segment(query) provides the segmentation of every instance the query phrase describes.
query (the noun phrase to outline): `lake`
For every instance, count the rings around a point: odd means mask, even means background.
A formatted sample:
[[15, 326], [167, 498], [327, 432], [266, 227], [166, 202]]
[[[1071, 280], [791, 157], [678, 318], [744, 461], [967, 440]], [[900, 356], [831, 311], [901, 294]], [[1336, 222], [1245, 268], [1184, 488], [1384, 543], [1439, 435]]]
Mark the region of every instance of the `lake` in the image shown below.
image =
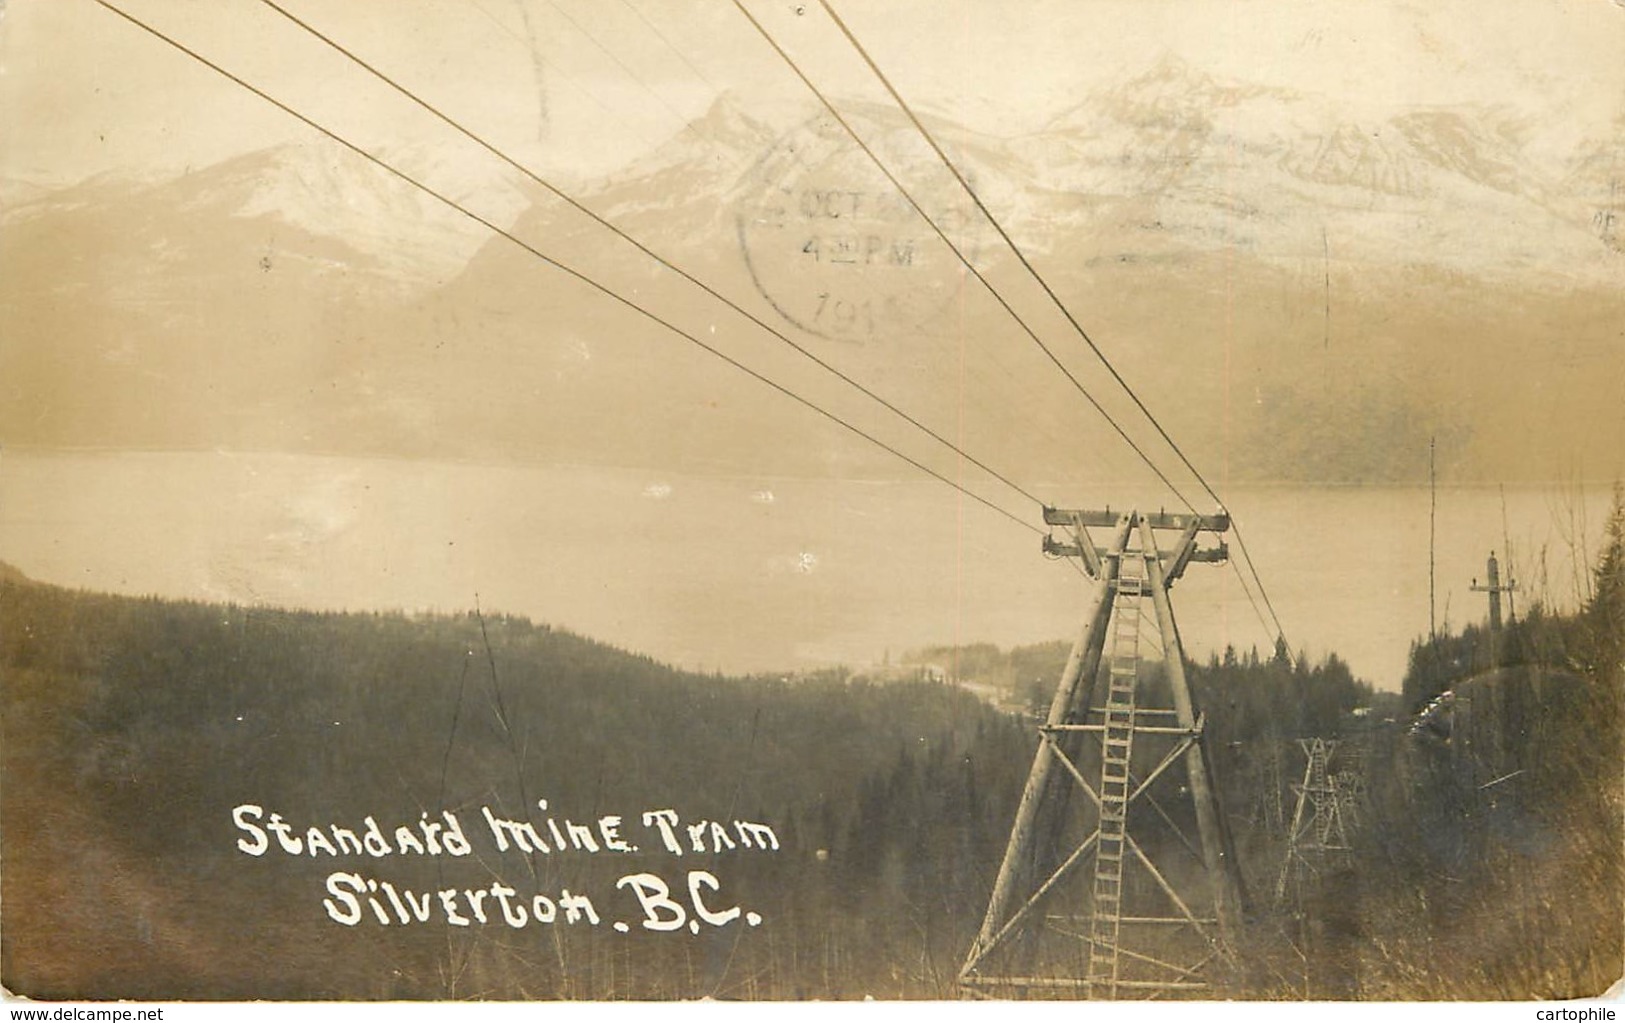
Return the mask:
[[[923, 645], [988, 641], [1005, 646], [1073, 636], [1086, 596], [1075, 568], [1040, 556], [1038, 537], [934, 481], [887, 482], [676, 475], [618, 468], [459, 464], [256, 453], [73, 453], [9, 450], [0, 459], [0, 557], [40, 581], [112, 592], [329, 609], [461, 610], [474, 606], [528, 616], [689, 668], [772, 672], [831, 664], [872, 665]], [[1231, 489], [1226, 496], [1290, 642], [1316, 658], [1332, 650], [1379, 688], [1399, 687], [1410, 642], [1428, 630], [1429, 488], [1280, 486]], [[1562, 609], [1577, 605], [1612, 502], [1610, 485], [1534, 487], [1441, 486], [1437, 492], [1436, 609], [1440, 627], [1486, 619], [1486, 597], [1468, 589], [1493, 548], [1517, 583], [1516, 609], [1537, 596]], [[1273, 641], [1230, 567], [1195, 564], [1174, 589], [1175, 609], [1189, 654], [1200, 658], [1229, 644], [1268, 651]]]

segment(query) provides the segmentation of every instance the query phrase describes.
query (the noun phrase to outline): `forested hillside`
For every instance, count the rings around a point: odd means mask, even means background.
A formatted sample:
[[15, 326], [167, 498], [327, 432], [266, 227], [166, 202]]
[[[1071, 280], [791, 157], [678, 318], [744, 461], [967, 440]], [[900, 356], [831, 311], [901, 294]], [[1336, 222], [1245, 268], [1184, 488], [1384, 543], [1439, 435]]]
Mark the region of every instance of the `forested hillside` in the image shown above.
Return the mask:
[[[40, 996], [211, 997], [946, 997], [982, 912], [1035, 743], [1030, 721], [995, 711], [956, 686], [935, 682], [866, 683], [839, 673], [797, 680], [696, 675], [510, 615], [328, 614], [108, 596], [39, 585], [9, 571], [0, 582], [0, 664], [4, 671], [4, 978], [11, 989]], [[1326, 687], [1327, 670], [1219, 662], [1194, 674], [1225, 741], [1220, 767], [1237, 777], [1229, 797], [1241, 816], [1255, 808], [1253, 753], [1300, 725], [1267, 709], [1320, 692], [1344, 711], [1364, 697], [1359, 686]], [[656, 875], [698, 927], [687, 879], [698, 869], [704, 927], [651, 931], [628, 875]], [[557, 835], [547, 855], [497, 849], [484, 813]], [[399, 847], [399, 825], [423, 842], [425, 821], [443, 828], [448, 811], [467, 837], [467, 855]], [[492, 922], [471, 927], [448, 923], [437, 896], [449, 888], [468, 919], [467, 890], [484, 890]], [[338, 830], [365, 839], [369, 818], [391, 850], [385, 859], [353, 851]], [[566, 892], [588, 896], [600, 920], [566, 923]], [[520, 929], [496, 915], [493, 886], [532, 916]], [[646, 812], [672, 810], [676, 856]], [[1054, 643], [1021, 668], [1055, 677]], [[734, 822], [770, 827], [777, 849], [753, 842]], [[556, 922], [539, 927], [533, 893], [557, 903]], [[581, 850], [568, 824], [586, 825], [600, 850]], [[620, 817], [609, 834], [639, 851], [613, 853], [600, 821]]]
[[1350, 838], [1343, 851], [1309, 852], [1300, 869], [1281, 873], [1279, 892], [1250, 928], [1252, 982], [1259, 995], [1298, 998], [1511, 1000], [1596, 997], [1625, 976], [1625, 797], [1620, 772], [1625, 750], [1625, 498], [1619, 495], [1579, 609], [1559, 614], [1533, 602], [1497, 633], [1477, 624], [1416, 641], [1398, 708], [1369, 714], [1362, 727], [1346, 731], [1330, 771], [1349, 771], [1357, 786], [1347, 812]]
[[1414, 732], [1373, 778], [1371, 812], [1383, 825], [1366, 833], [1360, 863], [1366, 878], [1364, 990], [1369, 996], [1498, 999], [1599, 995], [1625, 975], [1625, 710], [1625, 492], [1617, 491], [1603, 546], [1576, 611], [1556, 614], [1535, 601], [1498, 633], [1477, 625], [1416, 642], [1403, 689], [1412, 710], [1425, 709]]
[[[692, 675], [516, 617], [321, 614], [113, 597], [26, 583], [13, 574], [0, 583], [0, 665], [4, 668], [5, 984], [35, 996], [216, 997], [812, 997], [919, 994], [942, 990], [996, 866], [1007, 814], [1031, 753], [1024, 729], [959, 690], [938, 684], [871, 685]], [[377, 924], [363, 897], [360, 924], [338, 923], [324, 907], [324, 879], [337, 870], [419, 891], [510, 886], [520, 894], [588, 893], [602, 922], [540, 927], [413, 925]], [[362, 829], [370, 815], [385, 834], [451, 810], [474, 846], [471, 855], [330, 856], [327, 852], [245, 854], [235, 808], [257, 806], [250, 825], [278, 812], [308, 842], [307, 827]], [[685, 873], [698, 867], [720, 883], [701, 892], [718, 915], [738, 904], [762, 918], [671, 933], [650, 932], [622, 876], [652, 872], [686, 905]], [[597, 821], [614, 814], [637, 854], [554, 849], [550, 855], [496, 854], [480, 808], [505, 819], [586, 823], [604, 846]], [[667, 808], [681, 817], [675, 835], [687, 858], [671, 854], [640, 815]], [[684, 824], [718, 820], [737, 849], [704, 832], [705, 856], [694, 855]], [[768, 825], [779, 848], [751, 848], [734, 821]]]
[[[808, 678], [700, 676], [511, 615], [334, 614], [109, 596], [42, 585], [0, 570], [0, 708], [3, 712], [3, 974], [9, 990], [41, 997], [226, 998], [946, 998], [981, 918], [1036, 741], [1032, 718], [998, 711], [947, 681], [868, 682], [840, 671]], [[1530, 765], [1510, 781], [1464, 774], [1456, 737], [1409, 731], [1398, 697], [1374, 693], [1338, 660], [1229, 652], [1188, 669], [1251, 902], [1241, 964], [1225, 993], [1242, 997], [1505, 997], [1585, 993], [1618, 957], [1619, 858], [1619, 751], [1618, 542], [1584, 615], [1545, 619], [1570, 683], [1543, 689], [1539, 729], [1501, 743]], [[1336, 765], [1363, 777], [1349, 855], [1278, 891], [1303, 758], [1298, 738], [1339, 739]], [[1065, 649], [1058, 642], [1010, 652], [980, 648], [981, 669], [1052, 685]], [[1165, 827], [1149, 817], [1135, 827], [1152, 856], [1181, 855]], [[1147, 705], [1166, 701], [1160, 668], [1143, 677]]]

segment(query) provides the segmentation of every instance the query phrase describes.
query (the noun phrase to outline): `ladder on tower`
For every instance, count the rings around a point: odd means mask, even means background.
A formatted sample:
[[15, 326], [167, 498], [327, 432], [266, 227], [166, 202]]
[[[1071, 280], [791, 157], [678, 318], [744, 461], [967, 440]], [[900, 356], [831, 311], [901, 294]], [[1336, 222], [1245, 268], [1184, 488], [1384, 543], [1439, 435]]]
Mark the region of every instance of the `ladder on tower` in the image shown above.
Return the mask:
[[1342, 830], [1337, 825], [1337, 807], [1334, 801], [1335, 791], [1329, 779], [1327, 762], [1337, 743], [1315, 738], [1309, 748], [1310, 791], [1316, 795], [1314, 820], [1318, 844], [1323, 848], [1331, 848], [1335, 845], [1333, 832]]
[[[1230, 963], [1229, 943], [1240, 927], [1244, 893], [1203, 745], [1203, 721], [1190, 689], [1167, 590], [1189, 564], [1225, 561], [1226, 547], [1198, 548], [1201, 532], [1221, 534], [1229, 527], [1228, 516], [1044, 508], [1045, 524], [1070, 529], [1064, 541], [1045, 536], [1044, 553], [1081, 559], [1091, 585], [1083, 622], [1051, 701], [980, 929], [958, 976], [967, 994], [1030, 997], [1150, 998], [1187, 996], [1213, 989], [1216, 957]], [[1165, 875], [1127, 824], [1131, 803], [1144, 799], [1200, 862], [1206, 885], [1188, 869]], [[1190, 801], [1201, 844], [1194, 847], [1148, 791], [1160, 779]], [[1136, 690], [1142, 657], [1165, 671], [1169, 707]], [[1179, 538], [1168, 551], [1158, 545], [1157, 531], [1178, 531]], [[1089, 530], [1112, 528], [1107, 544]], [[1098, 772], [1089, 758], [1099, 749]]]
[[1115, 998], [1117, 991], [1124, 859], [1127, 851], [1126, 818], [1130, 792], [1130, 764], [1133, 748], [1135, 705], [1138, 674], [1141, 604], [1147, 582], [1143, 552], [1124, 552], [1120, 560], [1113, 609], [1114, 620], [1103, 721], [1098, 845], [1096, 850], [1088, 979], [1091, 997]]

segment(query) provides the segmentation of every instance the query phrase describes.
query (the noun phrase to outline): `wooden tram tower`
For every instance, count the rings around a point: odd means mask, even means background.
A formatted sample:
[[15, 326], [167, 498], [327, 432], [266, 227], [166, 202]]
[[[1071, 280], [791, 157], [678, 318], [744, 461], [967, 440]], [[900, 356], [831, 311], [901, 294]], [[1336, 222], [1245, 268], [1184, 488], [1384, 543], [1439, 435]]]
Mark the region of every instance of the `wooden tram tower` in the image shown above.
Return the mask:
[[[967, 994], [1001, 997], [1164, 997], [1209, 992], [1214, 963], [1228, 956], [1228, 943], [1241, 922], [1243, 887], [1203, 740], [1204, 724], [1189, 687], [1168, 591], [1190, 563], [1224, 561], [1226, 546], [1198, 549], [1198, 535], [1228, 530], [1228, 516], [1045, 509], [1045, 522], [1070, 532], [1067, 543], [1045, 537], [1046, 554], [1079, 558], [1094, 585], [1085, 616], [1053, 698], [978, 937], [958, 976]], [[1158, 533], [1177, 534], [1166, 551], [1158, 544]], [[1097, 528], [1112, 530], [1103, 546], [1090, 532]]]
[[1290, 880], [1295, 877], [1300, 880], [1319, 871], [1324, 864], [1346, 858], [1351, 848], [1350, 829], [1358, 824], [1358, 793], [1362, 785], [1358, 771], [1348, 770], [1333, 775], [1329, 765], [1339, 745], [1337, 741], [1318, 737], [1298, 740], [1305, 756], [1305, 768], [1302, 782], [1295, 785], [1296, 801], [1293, 817], [1287, 836], [1287, 845], [1275, 890], [1277, 902], [1285, 898]]

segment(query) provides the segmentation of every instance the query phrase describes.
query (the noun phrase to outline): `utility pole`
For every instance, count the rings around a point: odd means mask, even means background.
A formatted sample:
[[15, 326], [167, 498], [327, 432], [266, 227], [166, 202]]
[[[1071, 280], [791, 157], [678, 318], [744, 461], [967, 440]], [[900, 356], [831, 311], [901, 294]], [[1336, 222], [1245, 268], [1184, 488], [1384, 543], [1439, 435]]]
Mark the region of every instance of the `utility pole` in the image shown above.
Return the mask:
[[1436, 522], [1436, 483], [1435, 460], [1435, 438], [1430, 436], [1429, 454], [1430, 504], [1429, 535], [1429, 598], [1430, 624], [1429, 637], [1431, 641], [1437, 638], [1436, 618], [1435, 571]]
[[1471, 591], [1488, 593], [1490, 621], [1490, 627], [1492, 635], [1499, 633], [1502, 627], [1501, 602], [1500, 597], [1502, 593], [1511, 594], [1517, 587], [1516, 580], [1510, 580], [1504, 585], [1500, 583], [1499, 566], [1493, 550], [1487, 560], [1487, 584], [1480, 586], [1476, 578], [1472, 579]]
[[[1046, 555], [1079, 558], [1093, 584], [1082, 626], [1038, 735], [1039, 743], [981, 928], [960, 972], [960, 984], [975, 994], [1106, 998], [1193, 995], [1212, 990], [1210, 966], [1229, 955], [1229, 943], [1240, 928], [1244, 889], [1203, 738], [1205, 721], [1192, 697], [1168, 591], [1191, 563], [1224, 561], [1226, 546], [1198, 549], [1199, 533], [1223, 534], [1229, 517], [1045, 508], [1045, 523], [1070, 531], [1067, 541], [1044, 538]], [[1159, 530], [1178, 534], [1166, 552], [1157, 543]], [[1089, 530], [1111, 529], [1110, 540], [1102, 545]], [[1171, 706], [1148, 706], [1155, 693], [1164, 693]], [[1190, 857], [1172, 871], [1163, 868], [1184, 852]], [[1159, 802], [1158, 794], [1186, 801], [1184, 806]], [[1185, 832], [1194, 818], [1195, 840]]]
[[[1509, 575], [1514, 569], [1514, 554], [1510, 538], [1507, 514], [1504, 483], [1499, 486], [1501, 512], [1503, 523], [1503, 548], [1507, 553]], [[1508, 605], [1509, 619], [1515, 623], [1517, 619], [1516, 613], [1515, 598], [1511, 592], [1508, 592]]]
[[[1490, 670], [1499, 669], [1500, 634], [1502, 630], [1501, 593], [1509, 595], [1517, 588], [1515, 579], [1501, 584], [1497, 558], [1492, 550], [1487, 561], [1487, 580], [1485, 585], [1479, 585], [1475, 577], [1472, 582], [1471, 591], [1488, 593], [1489, 611], [1489, 633], [1488, 640]], [[1473, 704], [1476, 700], [1476, 693], [1465, 692], [1459, 695], [1454, 719], [1457, 725], [1463, 725], [1462, 740], [1453, 744], [1458, 756], [1467, 756], [1468, 768], [1472, 767], [1473, 740], [1479, 733], [1473, 726]], [[1489, 703], [1485, 710], [1493, 719], [1494, 705], [1498, 702], [1496, 692], [1492, 689], [1484, 694]]]

